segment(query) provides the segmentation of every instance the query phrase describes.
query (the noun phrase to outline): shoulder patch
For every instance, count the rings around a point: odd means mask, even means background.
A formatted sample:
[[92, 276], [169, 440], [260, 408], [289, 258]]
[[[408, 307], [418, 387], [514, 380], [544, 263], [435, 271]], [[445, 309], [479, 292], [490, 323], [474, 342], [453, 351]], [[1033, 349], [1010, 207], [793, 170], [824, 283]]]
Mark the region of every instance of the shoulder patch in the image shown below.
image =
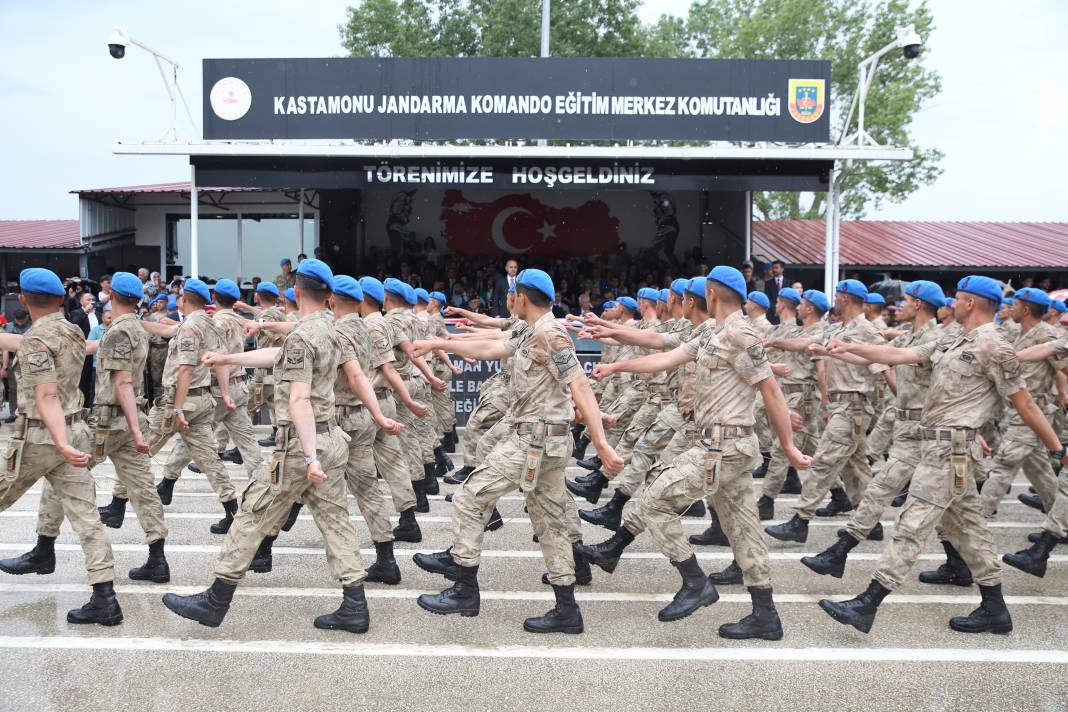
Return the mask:
[[34, 374], [47, 372], [53, 368], [53, 360], [51, 354], [46, 350], [29, 352], [26, 356], [27, 368], [28, 373]]
[[748, 355], [751, 361], [755, 364], [759, 364], [763, 362], [767, 359], [763, 344], [758, 342], [759, 343], [754, 344], [746, 349]]
[[568, 348], [564, 348], [552, 351], [552, 359], [559, 373], [563, 374], [569, 371], [578, 365], [577, 357], [574, 351]]
[[285, 349], [286, 365], [292, 367], [303, 367], [306, 357], [306, 352], [303, 346], [292, 346]]

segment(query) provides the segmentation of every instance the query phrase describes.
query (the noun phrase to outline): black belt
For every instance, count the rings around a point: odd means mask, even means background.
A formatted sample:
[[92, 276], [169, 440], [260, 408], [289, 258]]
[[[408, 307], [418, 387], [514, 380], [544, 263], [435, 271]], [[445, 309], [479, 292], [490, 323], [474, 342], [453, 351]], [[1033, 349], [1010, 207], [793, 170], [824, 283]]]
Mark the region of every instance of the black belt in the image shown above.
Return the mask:
[[813, 384], [781, 384], [781, 389], [784, 394], [788, 394], [802, 392], [809, 392], [813, 390]]
[[[79, 412], [64, 416], [64, 421], [67, 426], [77, 422], [84, 420], [84, 412]], [[45, 428], [47, 427], [43, 421], [38, 419], [33, 419], [27, 418], [26, 422], [27, 428]]]
[[829, 402], [855, 402], [867, 400], [867, 395], [861, 392], [847, 391], [830, 392], [828, 398]]
[[905, 409], [895, 408], [895, 417], [897, 420], [916, 421], [921, 420], [923, 409]]
[[200, 395], [210, 393], [210, 386], [202, 386], [200, 387], [194, 387], [188, 388], [187, 393], [187, 397]]
[[721, 425], [716, 424], [711, 427], [702, 428], [699, 433], [700, 439], [713, 439], [717, 429], [721, 438], [738, 438], [751, 436], [754, 431], [753, 426]]
[[364, 403], [357, 403], [359, 404], [345, 405], [337, 405], [336, 408], [338, 411], [353, 410], [358, 410], [364, 408]]
[[[546, 423], [546, 436], [559, 436], [569, 434], [569, 424], [553, 423]], [[527, 422], [516, 423], [515, 429], [518, 434], [524, 435], [533, 433], [537, 423]]]
[[965, 431], [965, 441], [974, 441], [977, 433], [976, 430], [968, 428], [958, 428], [944, 429], [924, 428], [922, 431], [922, 440], [943, 440], [948, 441], [952, 440], [953, 430], [961, 430]]
[[[321, 434], [328, 433], [337, 425], [335, 419], [331, 419], [327, 421], [317, 421], [315, 424], [316, 433]], [[294, 424], [290, 421], [285, 423], [279, 423], [279, 428], [293, 428]]]

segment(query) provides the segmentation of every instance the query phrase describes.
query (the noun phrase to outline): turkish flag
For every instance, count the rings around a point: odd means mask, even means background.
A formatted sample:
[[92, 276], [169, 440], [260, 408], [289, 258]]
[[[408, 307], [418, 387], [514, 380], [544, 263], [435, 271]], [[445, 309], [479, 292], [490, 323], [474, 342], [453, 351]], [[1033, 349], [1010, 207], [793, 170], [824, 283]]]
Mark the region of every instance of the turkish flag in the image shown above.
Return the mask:
[[517, 255], [526, 254], [552, 256], [601, 254], [617, 252], [619, 244], [619, 220], [611, 215], [608, 205], [600, 200], [590, 200], [575, 208], [558, 208], [546, 205], [529, 194], [506, 194], [490, 202], [479, 202], [466, 199], [461, 190], [447, 190], [443, 196], [441, 218], [448, 247], [451, 251], [463, 254], [484, 254], [503, 253]]

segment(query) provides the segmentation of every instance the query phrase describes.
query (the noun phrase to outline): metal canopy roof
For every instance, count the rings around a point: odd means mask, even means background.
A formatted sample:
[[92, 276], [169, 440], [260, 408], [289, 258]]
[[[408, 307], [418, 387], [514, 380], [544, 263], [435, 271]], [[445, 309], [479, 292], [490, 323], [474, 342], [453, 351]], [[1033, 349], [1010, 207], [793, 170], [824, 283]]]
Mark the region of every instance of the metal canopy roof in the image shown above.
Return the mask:
[[0, 225], [0, 249], [8, 250], [31, 249], [64, 250], [81, 248], [82, 244], [80, 236], [78, 220], [1, 220]]
[[[86, 195], [103, 194], [139, 194], [190, 193], [190, 181], [185, 182], [165, 183], [118, 187], [81, 189], [68, 191], [72, 194]], [[218, 187], [198, 186], [198, 193], [215, 192], [251, 192], [272, 189], [264, 189], [251, 187]]]

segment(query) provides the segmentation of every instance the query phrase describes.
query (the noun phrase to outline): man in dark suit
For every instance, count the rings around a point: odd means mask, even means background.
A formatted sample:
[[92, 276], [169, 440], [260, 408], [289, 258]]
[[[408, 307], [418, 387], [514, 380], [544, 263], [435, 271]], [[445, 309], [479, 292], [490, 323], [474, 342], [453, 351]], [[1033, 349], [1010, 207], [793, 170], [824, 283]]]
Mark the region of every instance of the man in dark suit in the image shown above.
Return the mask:
[[497, 278], [494, 288], [492, 297], [493, 301], [493, 307], [492, 312], [494, 316], [501, 318], [505, 318], [509, 316], [507, 305], [507, 295], [510, 289], [514, 287], [517, 274], [519, 269], [517, 261], [513, 259], [509, 259], [505, 264], [505, 275]]
[[[89, 292], [83, 292], [79, 297], [79, 308], [72, 310], [68, 315], [68, 320], [79, 327], [85, 336], [99, 323], [99, 318], [96, 313], [93, 295]], [[87, 356], [84, 362], [79, 387], [83, 394], [85, 407], [92, 407], [94, 391], [93, 380], [93, 356]]]
[[774, 313], [774, 306], [779, 293], [782, 289], [789, 286], [784, 275], [784, 265], [782, 261], [778, 260], [774, 260], [771, 265], [772, 277], [765, 282], [764, 291], [767, 296], [772, 307], [768, 313], [768, 319], [774, 324], [778, 324], [778, 318]]

